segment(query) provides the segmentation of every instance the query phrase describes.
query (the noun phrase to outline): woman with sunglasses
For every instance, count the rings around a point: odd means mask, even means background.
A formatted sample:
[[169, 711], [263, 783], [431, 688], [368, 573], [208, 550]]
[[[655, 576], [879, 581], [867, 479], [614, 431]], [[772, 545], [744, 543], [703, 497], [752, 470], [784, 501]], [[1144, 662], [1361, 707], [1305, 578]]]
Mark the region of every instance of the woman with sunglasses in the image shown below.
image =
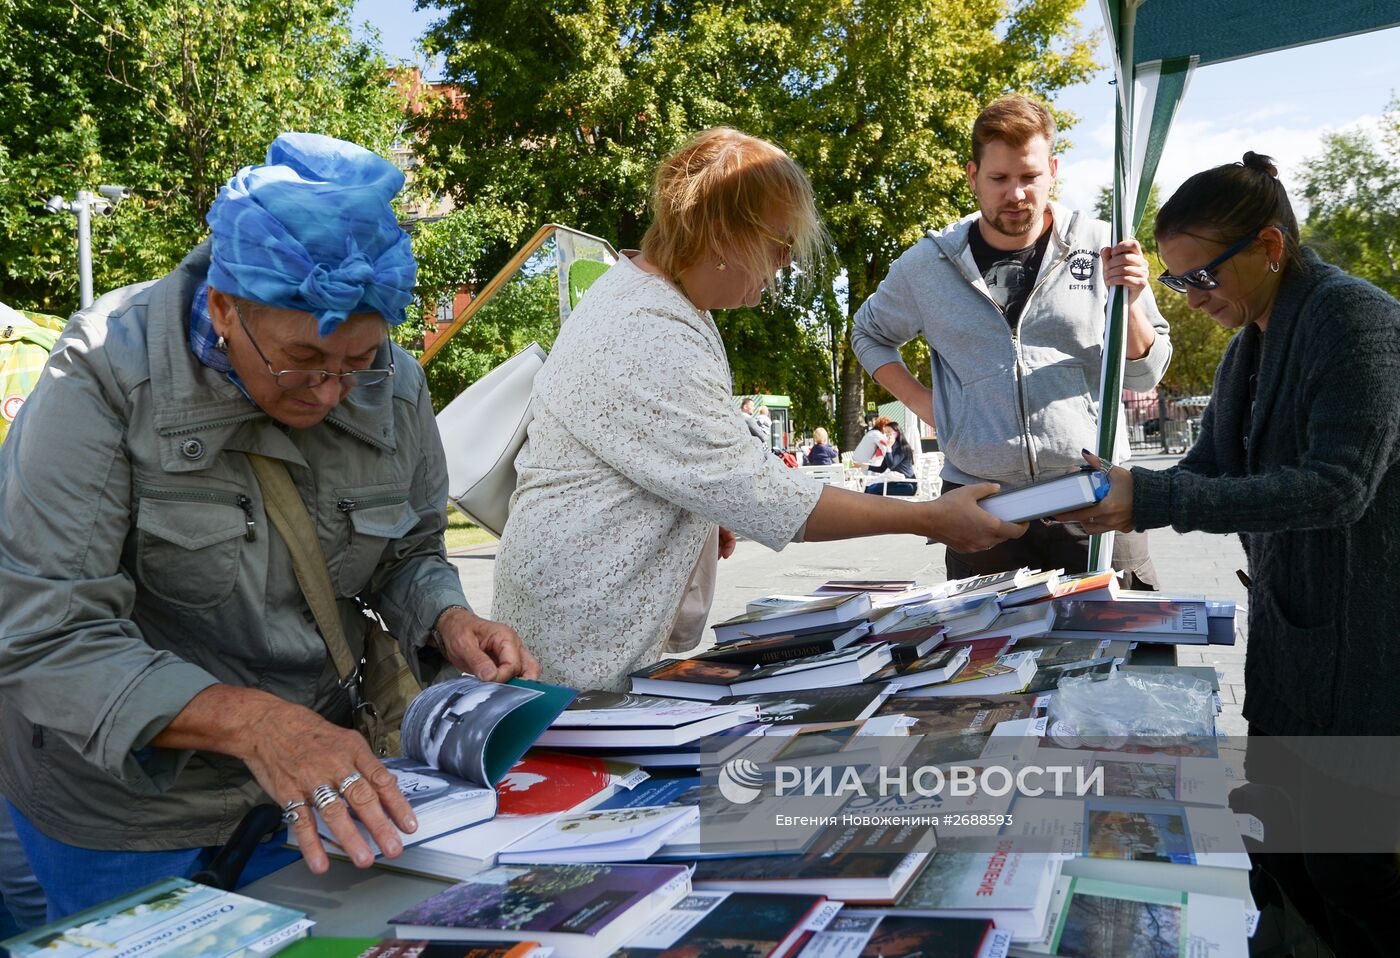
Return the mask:
[[[1381, 290], [1322, 261], [1314, 251], [1299, 246], [1297, 222], [1271, 159], [1251, 152], [1241, 162], [1207, 170], [1188, 179], [1159, 212], [1155, 230], [1167, 272], [1158, 279], [1226, 328], [1239, 330], [1222, 359], [1198, 440], [1178, 465], [1165, 471], [1111, 469], [1112, 491], [1098, 506], [1059, 518], [1084, 522], [1093, 531], [1160, 528], [1241, 534], [1249, 564], [1249, 639], [1243, 712], [1253, 736], [1400, 736], [1400, 588], [1400, 304]], [[1317, 923], [1329, 925], [1339, 955], [1393, 953], [1393, 920], [1400, 903], [1400, 881], [1393, 855], [1307, 855], [1305, 875], [1295, 858], [1286, 863], [1320, 892], [1328, 907]], [[1366, 808], [1347, 771], [1367, 766], [1366, 760], [1267, 768], [1252, 759], [1249, 780], [1279, 785], [1288, 791], [1295, 819], [1312, 827], [1341, 818], [1319, 803], [1345, 795], [1355, 798], [1347, 817], [1374, 829], [1376, 852], [1394, 853], [1399, 798], [1387, 797]], [[1317, 895], [1307, 887], [1295, 899], [1302, 908]], [[1309, 853], [1336, 849], [1313, 841]], [[1327, 754], [1346, 754], [1329, 740]]]
[[[298, 583], [287, 541], [274, 523], [250, 452], [285, 465], [315, 531], [307, 546], [325, 566], [351, 655], [363, 649], [370, 610], [381, 615], [405, 652], [500, 680], [537, 668], [511, 629], [472, 615], [444, 548], [446, 469], [425, 380], [417, 364], [387, 337], [412, 300], [417, 266], [390, 204], [405, 178], [394, 164], [354, 144], [314, 134], [287, 133], [275, 139], [263, 164], [241, 168], [220, 192], [207, 217], [212, 236], [163, 279], [112, 291], [72, 318], [0, 453], [0, 784], [25, 853], [46, 892], [51, 921], [166, 876], [197, 872], [253, 805], [270, 800], [280, 805], [313, 873], [328, 869], [312, 805], [357, 866], [374, 860], [356, 820], [391, 857], [413, 818], [391, 775], [351, 726], [354, 686], [342, 682]], [[260, 846], [244, 879], [294, 858], [276, 842]]]
[[[1026, 526], [998, 521], [976, 504], [995, 487], [983, 483], [933, 501], [913, 503], [864, 495], [820, 483], [787, 467], [751, 434], [732, 398], [733, 383], [725, 348], [710, 310], [756, 305], [778, 272], [794, 262], [809, 270], [819, 264], [826, 243], [806, 175], [794, 160], [775, 145], [728, 128], [704, 131], [663, 161], [654, 176], [651, 220], [638, 255], [624, 256], [594, 284], [564, 327], [534, 385], [528, 441], [515, 462], [519, 477], [497, 558], [493, 613], [514, 627], [540, 657], [545, 678], [587, 689], [618, 689], [631, 671], [699, 643], [711, 604], [718, 559], [733, 553], [736, 532], [776, 550], [802, 538], [812, 541], [901, 532], [968, 544], [974, 552], [1023, 533]], [[638, 407], [653, 413], [638, 420]]]

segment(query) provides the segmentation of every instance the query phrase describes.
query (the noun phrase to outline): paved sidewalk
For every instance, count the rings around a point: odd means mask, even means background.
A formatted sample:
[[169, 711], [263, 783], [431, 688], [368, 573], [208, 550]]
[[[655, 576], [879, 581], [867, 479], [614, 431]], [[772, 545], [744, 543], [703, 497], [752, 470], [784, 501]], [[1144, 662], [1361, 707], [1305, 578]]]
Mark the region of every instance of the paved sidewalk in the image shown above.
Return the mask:
[[[831, 578], [913, 578], [924, 584], [946, 580], [942, 546], [930, 546], [914, 536], [884, 536], [840, 542], [794, 544], [777, 554], [751, 541], [741, 541], [730, 559], [720, 563], [711, 623], [742, 612], [750, 598], [775, 593], [805, 593]], [[1199, 533], [1179, 534], [1169, 528], [1150, 532], [1151, 551], [1164, 591], [1203, 594], [1211, 598], [1234, 599], [1241, 608], [1237, 616], [1238, 645], [1231, 647], [1211, 646], [1202, 651], [1188, 645], [1177, 649], [1180, 664], [1211, 664], [1220, 672], [1223, 711], [1217, 723], [1223, 733], [1244, 735], [1247, 727], [1240, 715], [1244, 686], [1246, 591], [1234, 571], [1245, 567], [1244, 553], [1237, 537]], [[494, 545], [451, 556], [461, 572], [465, 591], [479, 613], [489, 616]], [[1136, 458], [1135, 464], [1160, 469], [1175, 463], [1177, 456], [1157, 456]]]

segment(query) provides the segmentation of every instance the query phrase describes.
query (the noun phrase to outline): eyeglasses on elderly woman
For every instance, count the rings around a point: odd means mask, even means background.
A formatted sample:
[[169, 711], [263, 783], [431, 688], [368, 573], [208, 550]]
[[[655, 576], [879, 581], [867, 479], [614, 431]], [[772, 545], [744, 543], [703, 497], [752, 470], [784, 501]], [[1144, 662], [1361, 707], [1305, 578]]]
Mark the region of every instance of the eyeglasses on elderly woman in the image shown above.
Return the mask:
[[1221, 265], [1247, 248], [1257, 239], [1260, 232], [1271, 224], [1266, 223], [1253, 230], [1243, 238], [1228, 248], [1206, 265], [1188, 271], [1178, 276], [1165, 272], [1157, 277], [1159, 283], [1178, 293], [1186, 293], [1189, 287], [1204, 291], [1215, 290], [1220, 284], [1215, 272]]
[[234, 299], [234, 307], [238, 320], [249, 340], [279, 387], [285, 390], [318, 387], [328, 379], [336, 377], [343, 388], [375, 385], [392, 377], [396, 371], [391, 357], [388, 368], [371, 368], [337, 373], [322, 369], [293, 369], [275, 370], [265, 354], [251, 333], [238, 301]]

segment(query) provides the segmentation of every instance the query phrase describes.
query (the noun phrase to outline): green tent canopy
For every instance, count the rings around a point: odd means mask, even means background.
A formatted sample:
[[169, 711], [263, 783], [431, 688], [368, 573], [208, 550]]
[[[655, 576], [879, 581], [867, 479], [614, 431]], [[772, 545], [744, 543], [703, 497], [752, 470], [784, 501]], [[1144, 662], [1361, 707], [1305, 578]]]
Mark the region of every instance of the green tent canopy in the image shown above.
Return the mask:
[[[1388, 28], [1400, 25], [1400, 3], [1391, 0], [1139, 0], [1099, 0], [1111, 35], [1117, 98], [1113, 229], [1115, 241], [1136, 234], [1170, 127], [1195, 67]], [[1126, 294], [1117, 288], [1110, 302], [1101, 381], [1098, 453], [1106, 461], [1114, 458], [1117, 423], [1120, 418], [1127, 304]], [[1112, 561], [1112, 533], [1092, 539], [1089, 568], [1107, 569]]]

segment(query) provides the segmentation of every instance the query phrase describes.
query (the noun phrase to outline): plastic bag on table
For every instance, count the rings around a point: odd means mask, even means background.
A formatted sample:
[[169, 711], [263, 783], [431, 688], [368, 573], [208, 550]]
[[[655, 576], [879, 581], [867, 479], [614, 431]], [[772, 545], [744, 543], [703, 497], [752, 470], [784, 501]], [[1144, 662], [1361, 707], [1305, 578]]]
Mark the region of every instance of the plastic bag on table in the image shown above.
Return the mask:
[[1213, 688], [1206, 681], [1181, 675], [1114, 672], [1096, 681], [1092, 676], [1068, 677], [1061, 680], [1049, 706], [1050, 734], [1057, 739], [1086, 739], [1082, 744], [1103, 747], [1103, 740], [1133, 739], [1144, 745], [1160, 744], [1191, 737], [1210, 737], [1214, 732]]

